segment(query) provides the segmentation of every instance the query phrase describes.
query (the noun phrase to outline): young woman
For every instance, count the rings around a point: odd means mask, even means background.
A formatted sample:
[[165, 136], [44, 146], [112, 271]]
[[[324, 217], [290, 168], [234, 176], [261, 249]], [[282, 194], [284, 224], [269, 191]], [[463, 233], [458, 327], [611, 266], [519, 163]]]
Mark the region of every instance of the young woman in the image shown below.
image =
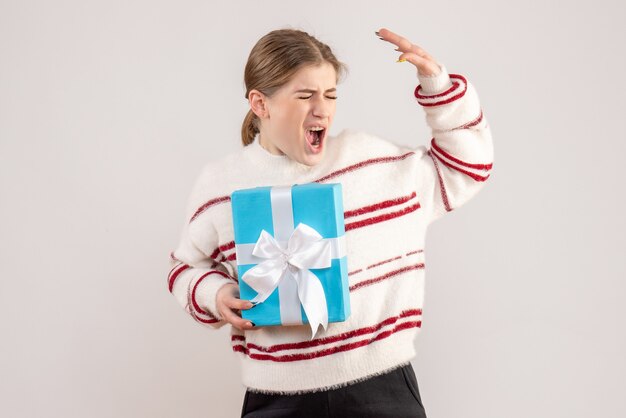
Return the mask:
[[[406, 147], [358, 130], [345, 129], [333, 137], [330, 133], [338, 98], [337, 84], [346, 70], [328, 46], [303, 31], [282, 28], [264, 35], [252, 49], [245, 70], [246, 97], [251, 108], [242, 125], [243, 149], [206, 164], [194, 184], [188, 201], [187, 218], [178, 247], [171, 254], [171, 269], [168, 279], [169, 289], [194, 320], [213, 330], [229, 323], [233, 352], [241, 359], [243, 383], [247, 387], [241, 416], [250, 417], [426, 417], [411, 360], [416, 355], [414, 341], [422, 325], [425, 269], [424, 239], [428, 225], [444, 214], [463, 205], [483, 187], [492, 170], [493, 152], [492, 137], [473, 85], [461, 74], [451, 74], [421, 47], [385, 28], [375, 32], [380, 39], [398, 48], [399, 60], [416, 66], [419, 85], [411, 91], [424, 111], [433, 136], [428, 146]], [[262, 186], [311, 183], [342, 183], [351, 310], [348, 320], [330, 323], [311, 340], [309, 325], [257, 327], [241, 318], [241, 311], [253, 307], [248, 300], [240, 300], [230, 199], [233, 190]]]

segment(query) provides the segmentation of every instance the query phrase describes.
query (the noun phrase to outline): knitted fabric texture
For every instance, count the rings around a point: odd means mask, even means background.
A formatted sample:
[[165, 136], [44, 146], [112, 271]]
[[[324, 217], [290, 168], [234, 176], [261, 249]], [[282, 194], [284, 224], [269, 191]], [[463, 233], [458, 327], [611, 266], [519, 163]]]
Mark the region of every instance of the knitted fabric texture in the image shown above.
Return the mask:
[[[425, 237], [428, 226], [445, 214], [463, 205], [484, 187], [493, 167], [493, 147], [491, 133], [474, 87], [462, 74], [449, 74], [442, 65], [441, 73], [433, 77], [418, 76], [420, 84], [412, 91], [417, 103], [423, 110], [433, 136], [426, 145], [404, 146], [359, 130], [345, 129], [336, 135], [327, 135], [324, 159], [316, 166], [307, 166], [285, 156], [272, 154], [260, 146], [258, 135], [250, 145], [207, 164], [202, 168], [191, 190], [179, 244], [169, 255], [170, 271], [167, 278], [168, 289], [192, 319], [208, 330], [216, 330], [228, 324], [232, 349], [241, 362], [243, 384], [252, 392], [294, 394], [332, 389], [358, 382], [407, 364], [416, 354], [414, 342], [423, 324], [425, 269]], [[238, 283], [230, 194], [236, 189], [310, 182], [342, 183], [351, 313], [347, 321], [329, 323], [326, 331], [322, 327], [311, 341], [309, 325], [259, 327], [251, 331], [241, 331], [225, 321], [216, 310], [216, 293], [225, 284]]]

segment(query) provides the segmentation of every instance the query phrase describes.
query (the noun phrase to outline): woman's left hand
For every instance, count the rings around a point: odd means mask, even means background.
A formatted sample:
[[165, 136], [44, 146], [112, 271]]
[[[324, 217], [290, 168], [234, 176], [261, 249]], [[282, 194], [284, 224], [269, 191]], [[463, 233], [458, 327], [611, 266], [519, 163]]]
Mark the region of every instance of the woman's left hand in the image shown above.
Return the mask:
[[376, 34], [381, 39], [392, 43], [398, 47], [396, 50], [403, 53], [399, 56], [399, 60], [405, 60], [411, 63], [417, 67], [418, 74], [424, 76], [435, 76], [439, 74], [441, 70], [440, 64], [422, 48], [417, 45], [413, 44], [407, 39], [385, 28], [381, 28]]

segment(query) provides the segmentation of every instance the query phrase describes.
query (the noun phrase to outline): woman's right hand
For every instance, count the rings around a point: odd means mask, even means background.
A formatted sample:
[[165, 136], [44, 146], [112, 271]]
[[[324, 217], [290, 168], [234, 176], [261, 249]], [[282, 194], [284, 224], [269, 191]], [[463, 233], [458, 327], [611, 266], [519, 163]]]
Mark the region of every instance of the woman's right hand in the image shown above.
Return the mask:
[[239, 298], [239, 286], [236, 284], [230, 284], [230, 283], [221, 287], [218, 291], [216, 299], [217, 310], [223, 319], [242, 331], [249, 330], [255, 330], [259, 328], [253, 326], [251, 322], [241, 317], [241, 309], [250, 309], [253, 305], [249, 300], [243, 300]]

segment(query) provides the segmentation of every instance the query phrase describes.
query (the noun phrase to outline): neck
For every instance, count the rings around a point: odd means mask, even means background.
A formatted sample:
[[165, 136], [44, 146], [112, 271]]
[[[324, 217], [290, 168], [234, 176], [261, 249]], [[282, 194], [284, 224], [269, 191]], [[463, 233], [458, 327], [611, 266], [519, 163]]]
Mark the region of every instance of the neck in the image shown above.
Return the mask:
[[259, 144], [263, 149], [274, 155], [278, 155], [281, 156], [285, 155], [282, 151], [272, 144], [271, 141], [264, 140], [265, 136], [261, 133], [257, 133]]

